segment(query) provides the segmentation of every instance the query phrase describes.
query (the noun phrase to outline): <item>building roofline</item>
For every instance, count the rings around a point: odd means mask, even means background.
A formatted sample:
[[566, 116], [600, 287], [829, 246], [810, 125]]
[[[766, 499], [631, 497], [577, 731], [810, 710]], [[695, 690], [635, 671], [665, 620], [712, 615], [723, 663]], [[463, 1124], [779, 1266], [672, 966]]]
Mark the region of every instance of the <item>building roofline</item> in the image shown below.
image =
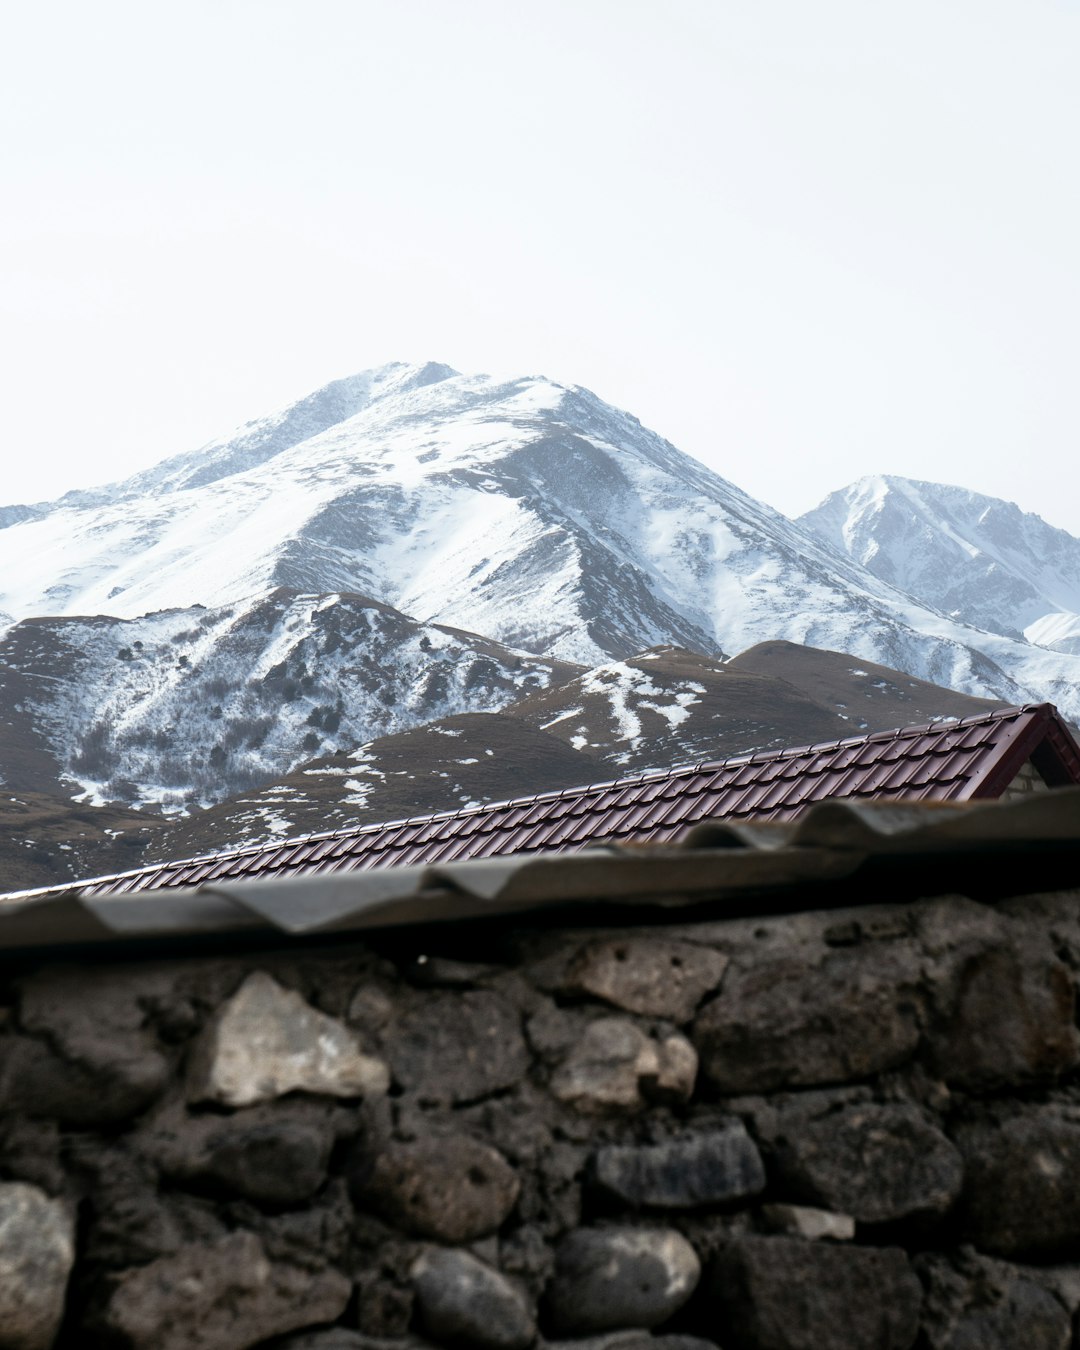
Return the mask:
[[[240, 858], [266, 853], [272, 849], [370, 836], [421, 823], [435, 824], [482, 815], [498, 810], [588, 795], [643, 784], [752, 765], [786, 761], [865, 744], [917, 738], [940, 730], [973, 727], [1008, 719], [1020, 719], [1021, 726], [1009, 737], [1026, 750], [1010, 748], [1008, 782], [1041, 743], [1048, 728], [1053, 728], [1055, 747], [1064, 763], [1075, 762], [1073, 782], [1080, 782], [1080, 749], [1051, 703], [1006, 706], [959, 719], [949, 718], [860, 735], [767, 751], [755, 751], [719, 759], [676, 765], [668, 768], [450, 810], [308, 833], [175, 859], [79, 879], [74, 885], [89, 886], [106, 881], [121, 882], [163, 867], [177, 868], [229, 858]], [[995, 796], [997, 779], [990, 764], [986, 777], [977, 777], [977, 788], [964, 794], [966, 800]], [[11, 894], [35, 894], [62, 889], [54, 885]]]

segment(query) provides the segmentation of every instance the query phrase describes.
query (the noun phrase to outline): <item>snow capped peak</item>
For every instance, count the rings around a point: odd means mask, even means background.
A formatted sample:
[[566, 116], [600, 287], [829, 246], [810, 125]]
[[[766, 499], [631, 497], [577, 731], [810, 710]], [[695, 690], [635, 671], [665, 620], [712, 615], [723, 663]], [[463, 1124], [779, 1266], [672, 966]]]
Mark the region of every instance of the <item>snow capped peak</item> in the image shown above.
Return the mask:
[[[955, 486], [884, 475], [859, 480], [832, 494], [799, 520], [817, 535], [880, 577], [928, 605], [979, 627], [1056, 647], [1080, 607], [1080, 541], [1012, 503]], [[1057, 616], [1052, 624], [1042, 622], [1049, 615]]]
[[395, 362], [332, 381], [303, 398], [267, 416], [249, 422], [220, 439], [191, 452], [182, 453], [117, 485], [112, 493], [126, 497], [143, 495], [149, 492], [168, 493], [203, 486], [252, 469], [364, 411], [382, 399], [426, 387], [458, 375], [451, 367], [435, 363], [416, 365]]

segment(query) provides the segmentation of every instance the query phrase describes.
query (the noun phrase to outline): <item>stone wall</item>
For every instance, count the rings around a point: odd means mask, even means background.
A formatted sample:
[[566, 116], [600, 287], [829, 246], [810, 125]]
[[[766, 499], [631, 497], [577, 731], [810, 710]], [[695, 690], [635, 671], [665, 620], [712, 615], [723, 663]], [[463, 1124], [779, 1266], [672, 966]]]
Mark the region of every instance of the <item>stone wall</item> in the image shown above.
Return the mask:
[[435, 1345], [511, 1350], [555, 1343], [590, 1350], [906, 1350], [1066, 1350], [1080, 1306], [1080, 1053], [1073, 1008], [1080, 957], [1080, 891], [983, 905], [955, 898], [763, 919], [598, 930], [449, 924], [320, 948], [6, 971], [0, 1039], [0, 1348], [117, 1347], [121, 1350], [337, 1350]]

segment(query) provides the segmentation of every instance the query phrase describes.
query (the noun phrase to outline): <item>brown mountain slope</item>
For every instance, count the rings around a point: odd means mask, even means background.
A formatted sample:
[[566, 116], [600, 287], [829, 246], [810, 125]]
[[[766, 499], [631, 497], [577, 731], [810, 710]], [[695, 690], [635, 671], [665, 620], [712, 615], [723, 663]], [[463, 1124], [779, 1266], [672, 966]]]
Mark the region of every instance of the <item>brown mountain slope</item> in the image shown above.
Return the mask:
[[113, 807], [94, 807], [41, 793], [3, 792], [0, 796], [0, 892], [59, 884], [82, 877], [137, 866], [142, 860], [144, 846], [161, 826], [160, 818]]
[[837, 713], [786, 681], [771, 676], [732, 670], [733, 664], [668, 646], [592, 669], [562, 684], [529, 695], [505, 710], [609, 764], [614, 775], [656, 767], [718, 759], [745, 752], [837, 738], [850, 734], [847, 723]]
[[147, 856], [156, 860], [197, 855], [226, 847], [443, 811], [611, 778], [611, 769], [518, 718], [497, 713], [460, 715], [440, 719], [409, 731], [379, 738], [351, 753], [316, 759], [264, 788], [244, 793], [205, 811], [167, 825], [154, 837]]
[[123, 845], [91, 855], [98, 872], [331, 830], [427, 814], [625, 776], [648, 769], [836, 739], [942, 717], [960, 717], [994, 705], [840, 654], [778, 642], [761, 644], [727, 663], [668, 646], [608, 664], [528, 696], [501, 713], [455, 715], [372, 741], [354, 751], [315, 759], [264, 787], [250, 790], [208, 809], [167, 823], [148, 823], [143, 854]]
[[755, 645], [726, 664], [729, 671], [783, 680], [823, 707], [835, 712], [849, 723], [848, 736], [949, 717], [964, 717], [1004, 705], [999, 702], [968, 695], [938, 686], [877, 664], [841, 653], [780, 641], [771, 641]]

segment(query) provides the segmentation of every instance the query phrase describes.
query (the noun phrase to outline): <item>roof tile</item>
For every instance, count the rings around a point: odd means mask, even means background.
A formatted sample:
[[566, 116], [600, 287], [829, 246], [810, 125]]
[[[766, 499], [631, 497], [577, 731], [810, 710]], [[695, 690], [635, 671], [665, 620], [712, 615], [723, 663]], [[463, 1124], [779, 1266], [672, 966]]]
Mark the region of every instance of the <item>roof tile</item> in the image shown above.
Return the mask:
[[719, 761], [458, 811], [237, 850], [231, 853], [169, 863], [85, 884], [86, 894], [121, 893], [150, 888], [200, 884], [236, 877], [287, 875], [496, 856], [516, 851], [577, 849], [610, 837], [657, 843], [679, 839], [695, 822], [712, 817], [773, 820], [793, 819], [810, 804], [836, 795], [889, 800], [962, 800], [1013, 772], [1009, 764], [1040, 746], [1060, 763], [1062, 780], [1080, 781], [1080, 748], [1050, 706], [1045, 706], [996, 710], [957, 722], [932, 724]]

